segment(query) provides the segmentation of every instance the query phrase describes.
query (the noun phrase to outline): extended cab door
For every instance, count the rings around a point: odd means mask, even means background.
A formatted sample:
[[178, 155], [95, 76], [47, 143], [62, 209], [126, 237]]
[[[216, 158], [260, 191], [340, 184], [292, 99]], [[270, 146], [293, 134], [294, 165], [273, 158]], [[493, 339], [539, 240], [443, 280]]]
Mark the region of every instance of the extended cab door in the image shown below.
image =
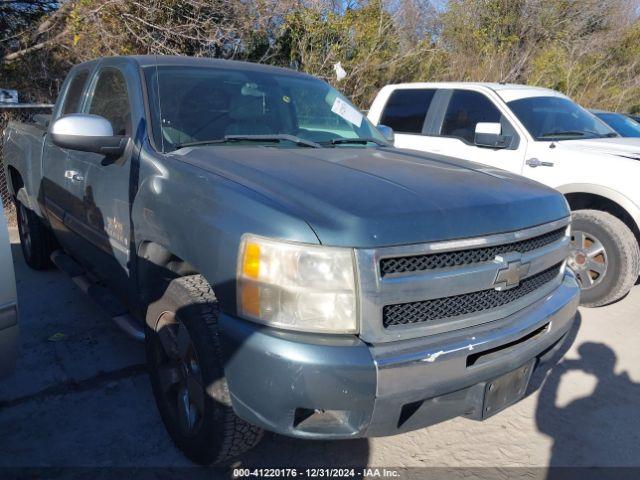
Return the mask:
[[[83, 222], [84, 210], [84, 180], [86, 176], [86, 165], [67, 150], [54, 145], [48, 133], [44, 140], [42, 160], [42, 185], [40, 190], [45, 198], [39, 200], [43, 206], [57, 239], [67, 251], [74, 255], [81, 251], [83, 243], [78, 227]], [[90, 67], [71, 71], [63, 87], [60, 98], [53, 115], [51, 124], [57, 119], [68, 114], [80, 112], [91, 73]]]

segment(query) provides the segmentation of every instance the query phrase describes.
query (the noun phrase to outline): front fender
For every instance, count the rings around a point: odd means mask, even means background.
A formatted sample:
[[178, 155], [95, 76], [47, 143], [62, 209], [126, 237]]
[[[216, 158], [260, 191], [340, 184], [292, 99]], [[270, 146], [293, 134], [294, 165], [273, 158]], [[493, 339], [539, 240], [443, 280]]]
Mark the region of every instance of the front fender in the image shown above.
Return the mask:
[[137, 249], [146, 242], [155, 242], [191, 266], [214, 286], [222, 310], [231, 314], [236, 314], [235, 291], [237, 256], [241, 236], [246, 232], [265, 236], [315, 244], [319, 243], [317, 236], [305, 221], [292, 215], [275, 202], [235, 182], [178, 161], [166, 161], [148, 158], [142, 161], [140, 186], [133, 205], [132, 214]]

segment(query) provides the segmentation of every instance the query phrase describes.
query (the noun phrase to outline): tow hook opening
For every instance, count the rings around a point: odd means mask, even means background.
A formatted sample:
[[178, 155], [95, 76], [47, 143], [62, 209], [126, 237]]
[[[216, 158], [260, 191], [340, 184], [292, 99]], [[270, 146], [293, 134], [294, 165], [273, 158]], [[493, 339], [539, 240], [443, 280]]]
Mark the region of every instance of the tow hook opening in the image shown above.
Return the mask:
[[351, 432], [352, 429], [350, 425], [349, 418], [350, 412], [345, 410], [333, 410], [315, 409], [299, 408], [295, 410], [293, 425], [294, 429], [312, 433], [317, 433], [325, 431], [340, 431]]
[[401, 412], [397, 424], [397, 428], [401, 428], [418, 410], [423, 404], [424, 400], [408, 403], [402, 406]]

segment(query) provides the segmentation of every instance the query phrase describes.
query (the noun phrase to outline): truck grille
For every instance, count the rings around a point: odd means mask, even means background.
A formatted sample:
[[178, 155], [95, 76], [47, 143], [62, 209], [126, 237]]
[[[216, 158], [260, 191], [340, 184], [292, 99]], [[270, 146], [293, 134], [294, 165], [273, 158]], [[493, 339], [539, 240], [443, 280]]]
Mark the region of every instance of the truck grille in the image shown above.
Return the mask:
[[[500, 291], [492, 289], [424, 301], [383, 306], [383, 324], [385, 328], [400, 325], [406, 325], [433, 321], [481, 312], [502, 306], [515, 301], [540, 288], [558, 276], [562, 262], [525, 279], [515, 288]], [[513, 247], [508, 251], [513, 251]]]
[[500, 245], [462, 250], [409, 256], [386, 258], [381, 259], [380, 266], [382, 276], [399, 273], [405, 273], [459, 266], [491, 261], [498, 255], [513, 252], [526, 253], [551, 244], [561, 239], [565, 234], [567, 228], [563, 227], [538, 236], [515, 242]]

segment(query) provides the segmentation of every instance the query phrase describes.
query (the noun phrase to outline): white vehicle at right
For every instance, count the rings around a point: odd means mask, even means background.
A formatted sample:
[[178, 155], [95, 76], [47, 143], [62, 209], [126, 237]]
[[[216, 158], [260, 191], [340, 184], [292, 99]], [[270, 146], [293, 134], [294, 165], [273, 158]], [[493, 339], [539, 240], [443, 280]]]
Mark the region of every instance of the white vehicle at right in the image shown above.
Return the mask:
[[572, 232], [572, 251], [567, 264], [575, 271], [582, 288], [582, 304], [586, 306], [601, 306], [622, 298], [634, 286], [640, 272], [640, 138], [622, 138], [608, 125], [561, 93], [544, 88], [507, 84], [457, 82], [453, 83], [412, 83], [386, 86], [379, 92], [367, 115], [374, 124], [391, 127], [395, 134], [395, 146], [465, 159], [520, 174], [553, 187], [564, 193], [573, 213]]

